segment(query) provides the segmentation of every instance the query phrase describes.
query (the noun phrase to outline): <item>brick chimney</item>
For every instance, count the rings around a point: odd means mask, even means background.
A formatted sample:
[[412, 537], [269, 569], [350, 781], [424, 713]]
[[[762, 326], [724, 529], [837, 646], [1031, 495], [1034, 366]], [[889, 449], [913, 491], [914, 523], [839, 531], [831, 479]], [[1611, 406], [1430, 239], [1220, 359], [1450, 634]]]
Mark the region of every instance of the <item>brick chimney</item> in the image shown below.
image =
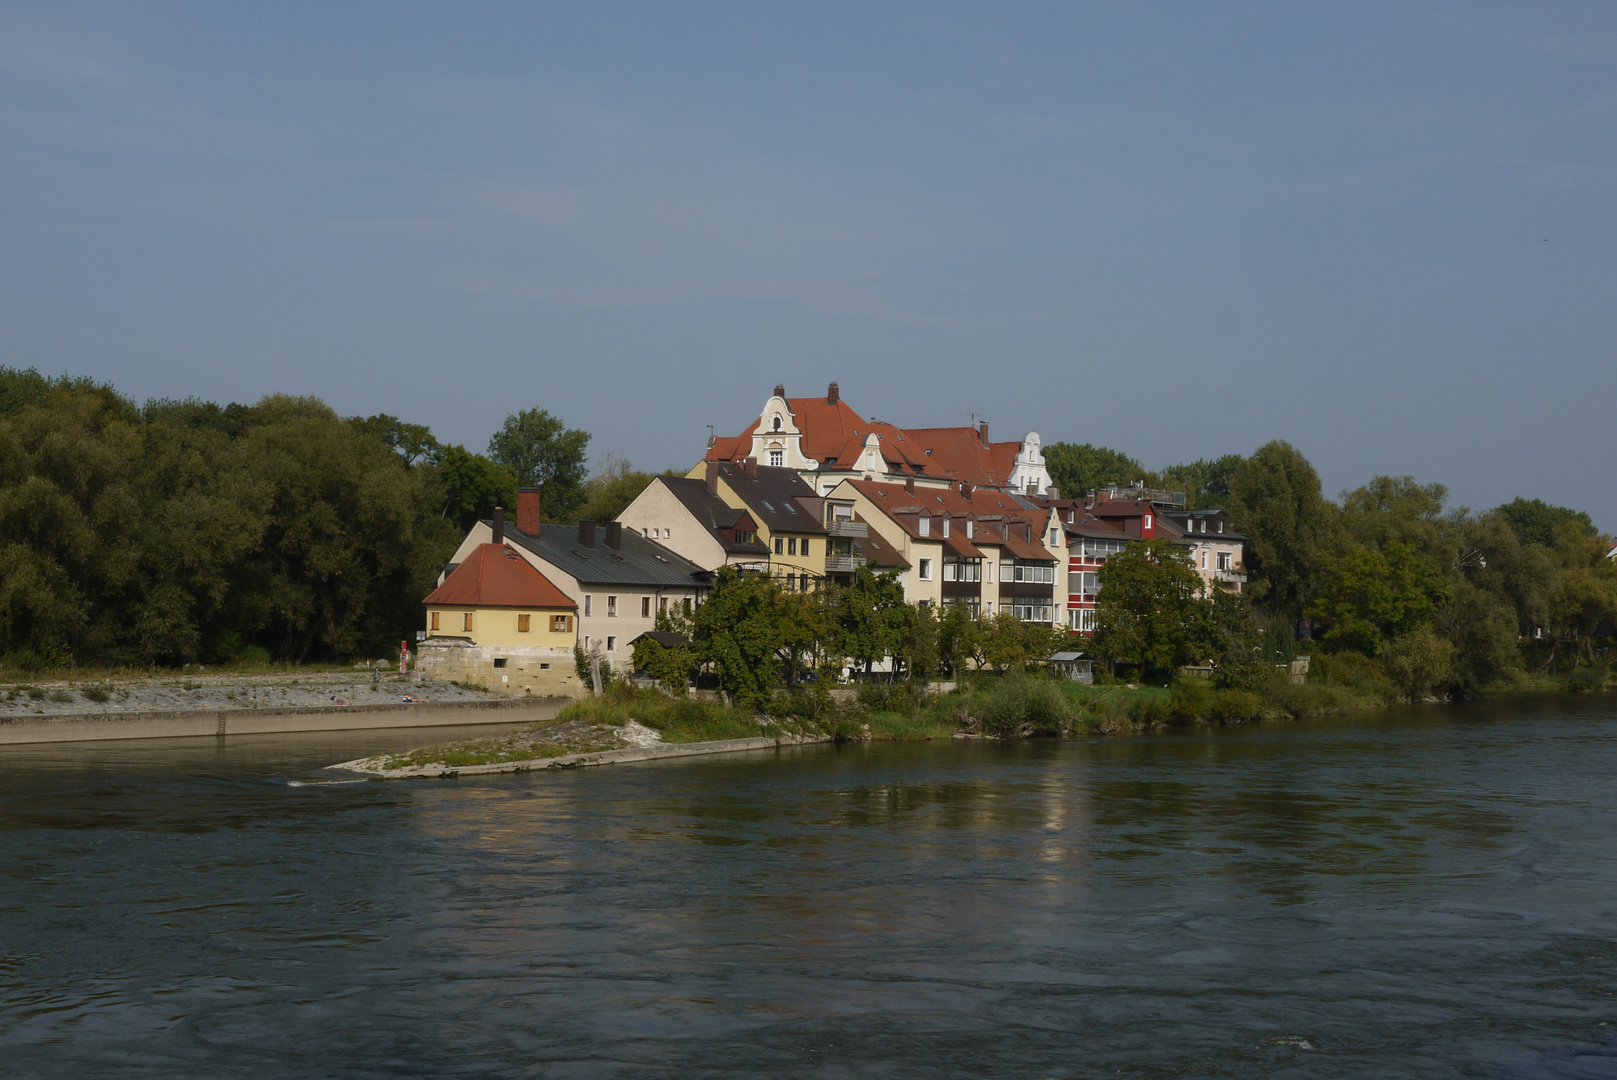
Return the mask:
[[979, 430], [981, 441], [985, 444], [989, 444], [990, 440], [989, 433], [989, 426], [988, 422], [984, 421], [979, 423]]
[[491, 544], [502, 545], [504, 541], [505, 513], [503, 507], [496, 506], [493, 510], [492, 517], [492, 531]]
[[914, 476], [906, 477], [905, 484], [905, 489], [907, 493], [914, 494], [916, 489]]
[[579, 523], [579, 541], [582, 546], [588, 548], [594, 548], [596, 544], [596, 524], [592, 519], [586, 518]]
[[836, 404], [840, 399], [839, 387], [837, 382], [831, 382], [828, 387], [827, 400], [828, 404]]
[[614, 550], [621, 549], [622, 543], [622, 527], [620, 522], [614, 520], [605, 523], [605, 540], [606, 546]]
[[538, 536], [541, 531], [541, 489], [532, 487], [518, 489], [516, 526], [519, 531], [530, 536]]
[[705, 479], [707, 492], [711, 495], [717, 495], [720, 470], [718, 462], [710, 461], [706, 463]]
[[744, 473], [748, 479], [756, 479], [758, 474], [758, 461], [756, 457], [748, 457], [743, 461]]
[[971, 484], [963, 482], [960, 485], [960, 492], [963, 498], [970, 502], [972, 496], [973, 488]]
[[774, 391], [774, 396], [784, 399], [785, 391], [783, 384], [777, 384]]

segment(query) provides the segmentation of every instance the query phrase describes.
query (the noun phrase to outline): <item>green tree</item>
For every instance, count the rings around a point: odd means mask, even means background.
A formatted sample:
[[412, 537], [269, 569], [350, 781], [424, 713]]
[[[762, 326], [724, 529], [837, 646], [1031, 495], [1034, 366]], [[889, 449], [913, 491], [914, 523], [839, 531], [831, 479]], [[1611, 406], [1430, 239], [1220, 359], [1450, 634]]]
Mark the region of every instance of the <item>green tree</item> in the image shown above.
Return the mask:
[[388, 414], [377, 414], [370, 417], [353, 417], [348, 421], [359, 432], [378, 441], [401, 456], [407, 466], [412, 466], [419, 462], [431, 460], [442, 448], [427, 426], [408, 423]]
[[766, 707], [777, 682], [776, 657], [782, 637], [779, 619], [779, 590], [761, 575], [740, 575], [730, 566], [721, 567], [708, 598], [694, 613], [693, 628], [698, 661], [712, 665], [722, 685], [738, 706], [759, 709]]
[[630, 462], [612, 453], [607, 453], [585, 486], [585, 503], [580, 517], [600, 522], [615, 520], [653, 480], [652, 474], [634, 469]]
[[1230, 480], [1245, 459], [1239, 454], [1229, 454], [1213, 459], [1203, 459], [1167, 467], [1156, 478], [1146, 478], [1147, 482], [1166, 489], [1184, 491], [1187, 497], [1187, 507], [1191, 509], [1217, 509], [1227, 505], [1230, 497]]
[[1552, 548], [1556, 546], [1563, 527], [1568, 524], [1574, 525], [1577, 533], [1591, 537], [1597, 535], [1597, 531], [1587, 513], [1549, 504], [1539, 499], [1526, 499], [1519, 497], [1499, 507], [1497, 511], [1510, 525], [1524, 544], [1535, 544]]
[[1130, 543], [1123, 552], [1109, 558], [1100, 571], [1092, 651], [1114, 669], [1118, 663], [1172, 670], [1190, 660], [1195, 642], [1192, 636], [1202, 581], [1188, 563], [1185, 551], [1172, 541], [1159, 539]]
[[1439, 574], [1452, 566], [1456, 558], [1454, 522], [1444, 516], [1448, 492], [1443, 484], [1419, 484], [1411, 476], [1395, 477], [1377, 476], [1366, 485], [1342, 494], [1341, 512], [1337, 519], [1340, 531], [1356, 543], [1378, 549], [1396, 543], [1423, 559]]
[[841, 653], [864, 665], [867, 676], [872, 672], [874, 661], [899, 654], [908, 632], [912, 611], [904, 601], [903, 586], [894, 572], [875, 573], [867, 566], [861, 566], [840, 596], [838, 615], [838, 638]]
[[1090, 491], [1112, 484], [1125, 484], [1141, 477], [1144, 472], [1138, 461], [1118, 451], [1092, 445], [1057, 442], [1043, 447], [1046, 466], [1056, 487], [1063, 496], [1081, 499]]
[[1434, 632], [1431, 627], [1424, 625], [1408, 634], [1385, 643], [1379, 653], [1382, 664], [1393, 681], [1412, 700], [1419, 699], [1433, 689], [1446, 685], [1452, 676], [1454, 648], [1451, 643]]
[[567, 523], [575, 522], [585, 502], [586, 453], [590, 435], [582, 430], [567, 428], [563, 421], [543, 409], [529, 409], [508, 416], [500, 430], [490, 439], [488, 456], [513, 475], [520, 486], [543, 488], [542, 507], [546, 520]]
[[1193, 628], [1188, 653], [1212, 663], [1214, 685], [1219, 688], [1254, 690], [1265, 684], [1273, 676], [1273, 668], [1263, 650], [1263, 632], [1249, 602], [1242, 594], [1226, 590], [1215, 590], [1209, 598], [1200, 601], [1194, 606], [1191, 622]]
[[981, 635], [981, 620], [977, 618], [971, 609], [963, 605], [946, 605], [940, 614], [938, 629], [938, 648], [940, 661], [947, 673], [957, 679], [961, 678], [966, 670], [968, 662], [977, 654]]
[[1432, 621], [1451, 596], [1451, 586], [1406, 544], [1392, 540], [1380, 549], [1355, 545], [1342, 554], [1325, 557], [1324, 590], [1307, 612], [1324, 625], [1323, 642], [1334, 648], [1351, 648], [1373, 657], [1386, 639], [1401, 637]]
[[1032, 661], [1045, 659], [1059, 648], [1065, 635], [1042, 625], [1023, 621], [1011, 613], [1002, 611], [990, 619], [982, 620], [980, 650], [984, 662], [1001, 672], [1024, 672]]
[[490, 517], [494, 507], [514, 507], [517, 495], [517, 480], [511, 473], [487, 457], [472, 454], [459, 444], [442, 447], [434, 456], [434, 466], [442, 495], [440, 516], [454, 523], [463, 533], [478, 521]]
[[1255, 597], [1277, 616], [1298, 619], [1311, 598], [1329, 521], [1329, 505], [1322, 497], [1318, 475], [1303, 455], [1283, 440], [1266, 443], [1240, 465], [1230, 480], [1230, 509], [1237, 528], [1249, 537], [1243, 559]]
[[940, 623], [937, 611], [931, 604], [915, 606], [912, 611], [908, 632], [903, 649], [906, 671], [911, 679], [926, 679], [937, 673], [940, 660], [940, 647], [939, 643]]

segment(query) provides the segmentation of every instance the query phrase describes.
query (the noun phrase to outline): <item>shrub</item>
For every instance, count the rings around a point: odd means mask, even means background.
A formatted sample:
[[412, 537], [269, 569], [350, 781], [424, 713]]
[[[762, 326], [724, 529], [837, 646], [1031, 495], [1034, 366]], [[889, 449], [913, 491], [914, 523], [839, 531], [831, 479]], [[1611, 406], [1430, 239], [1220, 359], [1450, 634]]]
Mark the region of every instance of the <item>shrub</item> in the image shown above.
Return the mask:
[[94, 702], [104, 702], [110, 699], [111, 695], [105, 688], [98, 686], [92, 686], [83, 691], [83, 696]]
[[1262, 715], [1264, 703], [1262, 695], [1257, 692], [1232, 688], [1216, 691], [1211, 704], [1211, 717], [1220, 721], [1237, 723], [1259, 719]]
[[1581, 667], [1571, 674], [1567, 681], [1567, 688], [1574, 692], [1588, 692], [1601, 689], [1605, 683], [1601, 672], [1593, 667]]
[[1143, 690], [1128, 696], [1125, 707], [1128, 717], [1136, 724], [1143, 727], [1167, 723], [1172, 716], [1170, 693]]
[[1454, 648], [1452, 644], [1437, 635], [1429, 627], [1423, 626], [1414, 631], [1387, 643], [1381, 648], [1381, 658], [1393, 682], [1412, 699], [1419, 698], [1432, 688], [1445, 684], [1452, 676]]
[[72, 693], [66, 690], [59, 689], [49, 694], [49, 699], [54, 702], [61, 703], [71, 702], [74, 699]]
[[1172, 687], [1170, 702], [1170, 713], [1175, 719], [1184, 720], [1204, 719], [1212, 717], [1212, 708], [1215, 692], [1207, 680], [1196, 678], [1178, 680]]
[[1026, 733], [1045, 734], [1059, 734], [1065, 730], [1070, 714], [1061, 691], [1048, 680], [1016, 674], [1000, 680], [984, 697], [979, 712], [984, 733], [1000, 737], [1012, 737]]

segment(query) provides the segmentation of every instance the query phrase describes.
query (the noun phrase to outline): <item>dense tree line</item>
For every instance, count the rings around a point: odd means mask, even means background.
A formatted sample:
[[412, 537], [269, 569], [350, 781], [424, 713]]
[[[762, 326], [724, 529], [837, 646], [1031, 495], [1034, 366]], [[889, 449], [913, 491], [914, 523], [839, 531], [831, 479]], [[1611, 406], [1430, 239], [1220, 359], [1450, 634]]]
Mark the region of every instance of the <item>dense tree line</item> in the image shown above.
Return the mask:
[[608, 459], [609, 472], [586, 477], [587, 435], [538, 408], [511, 415], [482, 455], [438, 441], [427, 428], [384, 415], [345, 419], [317, 399], [276, 395], [251, 405], [153, 399], [142, 406], [92, 380], [0, 368], [0, 658], [29, 669], [74, 664], [172, 664], [252, 658], [298, 662], [386, 655], [420, 625], [420, 602], [472, 521], [499, 505], [512, 506], [518, 485], [541, 486], [548, 520], [570, 521], [585, 513], [614, 517], [643, 482], [624, 462]]
[[[1182, 664], [1212, 660], [1221, 683], [1244, 686], [1267, 676], [1276, 638], [1314, 637], [1313, 650], [1366, 658], [1412, 695], [1435, 690], [1466, 691], [1528, 675], [1572, 674], [1585, 667], [1607, 668], [1617, 624], [1617, 565], [1605, 557], [1609, 545], [1585, 513], [1522, 498], [1482, 513], [1451, 506], [1443, 484], [1420, 484], [1411, 477], [1378, 477], [1332, 501], [1323, 496], [1317, 472], [1295, 447], [1269, 442], [1229, 471], [1224, 504], [1247, 541], [1244, 560], [1250, 578], [1243, 596], [1206, 596], [1176, 545], [1162, 541], [1134, 545], [1103, 568], [1094, 649], [1110, 663], [1163, 674]], [[1260, 656], [1267, 662], [1251, 668], [1244, 659]]]

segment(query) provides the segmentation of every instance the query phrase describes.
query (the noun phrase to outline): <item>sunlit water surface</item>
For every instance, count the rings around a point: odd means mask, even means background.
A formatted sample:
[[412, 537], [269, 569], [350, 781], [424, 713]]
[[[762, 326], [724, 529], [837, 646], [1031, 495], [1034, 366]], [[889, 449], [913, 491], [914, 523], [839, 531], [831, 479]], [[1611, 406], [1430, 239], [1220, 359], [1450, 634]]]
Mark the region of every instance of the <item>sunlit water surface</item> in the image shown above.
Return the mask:
[[1411, 709], [1373, 716], [1133, 739], [855, 746], [479, 780], [333, 783], [320, 766], [379, 749], [406, 747], [447, 734], [404, 731], [18, 747], [0, 749], [0, 1074], [22, 1077], [892, 1077], [1617, 1076], [1617, 702], [1554, 697]]

